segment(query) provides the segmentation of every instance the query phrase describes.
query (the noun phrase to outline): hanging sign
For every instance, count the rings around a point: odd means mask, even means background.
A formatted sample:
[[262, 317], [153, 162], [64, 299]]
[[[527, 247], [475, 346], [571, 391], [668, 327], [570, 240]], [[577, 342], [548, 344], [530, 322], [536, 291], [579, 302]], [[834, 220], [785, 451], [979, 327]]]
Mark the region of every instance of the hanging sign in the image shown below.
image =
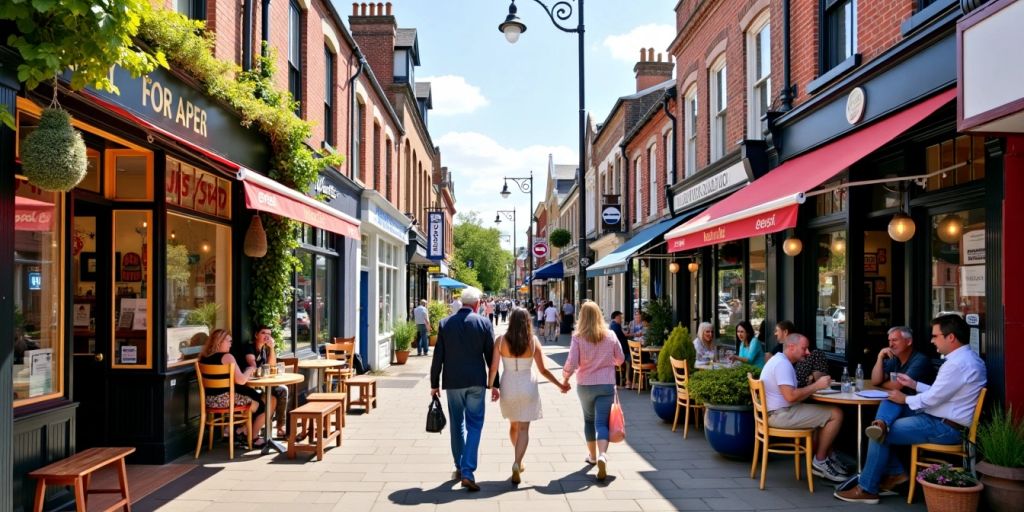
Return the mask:
[[441, 260], [445, 258], [444, 249], [445, 231], [444, 212], [436, 211], [428, 212], [428, 251], [427, 258], [433, 260]]
[[604, 204], [602, 210], [602, 221], [604, 230], [609, 230], [618, 229], [620, 225], [622, 216], [620, 206], [617, 204]]

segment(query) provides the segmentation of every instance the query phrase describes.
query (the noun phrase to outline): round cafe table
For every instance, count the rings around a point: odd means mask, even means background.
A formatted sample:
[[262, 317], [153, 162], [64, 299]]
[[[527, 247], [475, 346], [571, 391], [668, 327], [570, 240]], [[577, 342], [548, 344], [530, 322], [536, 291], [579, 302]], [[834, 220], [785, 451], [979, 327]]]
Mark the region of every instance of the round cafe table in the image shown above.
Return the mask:
[[294, 373], [277, 373], [279, 374], [260, 378], [250, 378], [246, 383], [247, 386], [263, 389], [263, 398], [266, 405], [266, 409], [264, 427], [264, 438], [266, 442], [260, 454], [265, 456], [272, 448], [279, 453], [285, 453], [286, 447], [273, 440], [271, 433], [271, 427], [273, 416], [273, 410], [270, 406], [270, 399], [273, 387], [280, 385], [289, 385], [303, 382], [305, 379], [302, 374]]
[[324, 387], [325, 382], [324, 377], [325, 370], [329, 368], [336, 368], [345, 366], [346, 362], [342, 360], [334, 359], [306, 359], [302, 360], [299, 360], [297, 364], [298, 368], [307, 369], [316, 369], [318, 378], [317, 383], [317, 389], [319, 390]]
[[[857, 469], [859, 474], [862, 468], [862, 442], [864, 435], [863, 431], [862, 412], [863, 405], [878, 405], [884, 398], [876, 398], [860, 396], [857, 392], [841, 393], [843, 392], [823, 394], [820, 392], [812, 394], [810, 399], [817, 402], [841, 405], [857, 405], [857, 427], [859, 431], [857, 438]], [[877, 388], [868, 384], [863, 391], [886, 391], [883, 389]]]
[[722, 362], [708, 362], [704, 363], [700, 362], [695, 362], [694, 367], [695, 370], [713, 370], [733, 368], [733, 367], [738, 366], [736, 363]]

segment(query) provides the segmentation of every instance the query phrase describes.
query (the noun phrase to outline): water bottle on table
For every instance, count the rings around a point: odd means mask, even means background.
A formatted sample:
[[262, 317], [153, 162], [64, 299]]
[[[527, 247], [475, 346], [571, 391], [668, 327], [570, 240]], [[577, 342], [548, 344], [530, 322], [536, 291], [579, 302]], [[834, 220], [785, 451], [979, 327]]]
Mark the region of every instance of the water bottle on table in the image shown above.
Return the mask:
[[856, 369], [855, 378], [856, 390], [860, 391], [864, 390], [864, 375], [862, 365], [858, 364]]
[[852, 385], [851, 379], [847, 368], [844, 366], [841, 381], [841, 393], [850, 393]]

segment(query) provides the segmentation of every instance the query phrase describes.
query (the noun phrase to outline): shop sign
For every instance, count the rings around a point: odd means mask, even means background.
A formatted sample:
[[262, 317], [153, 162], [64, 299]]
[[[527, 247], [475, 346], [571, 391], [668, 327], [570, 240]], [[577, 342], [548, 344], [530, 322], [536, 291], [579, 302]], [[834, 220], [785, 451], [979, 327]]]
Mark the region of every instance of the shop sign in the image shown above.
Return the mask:
[[403, 239], [406, 237], [407, 229], [403, 224], [389, 215], [379, 206], [374, 206], [368, 210], [370, 223], [378, 227], [388, 233]]
[[214, 174], [169, 159], [165, 175], [165, 195], [167, 203], [195, 211], [205, 213], [227, 219], [231, 218], [230, 203], [230, 181], [219, 177]]
[[339, 192], [335, 185], [327, 180], [324, 176], [318, 176], [318, 177], [313, 186], [313, 192], [315, 197], [319, 199], [322, 198], [326, 198], [326, 202], [335, 199], [339, 196]]
[[861, 121], [864, 115], [866, 104], [865, 90], [860, 87], [855, 87], [848, 95], [845, 110], [846, 119], [849, 124], [854, 125]]
[[444, 248], [445, 232], [444, 212], [436, 211], [428, 212], [428, 251], [427, 258], [433, 260], [440, 260], [445, 258]]
[[676, 194], [673, 200], [673, 207], [678, 212], [685, 211], [722, 195], [750, 181], [751, 173], [748, 160], [744, 159], [727, 168]]
[[967, 265], [984, 264], [986, 261], [985, 246], [985, 230], [974, 230], [964, 233], [962, 240], [962, 246], [963, 264]]
[[799, 205], [795, 204], [758, 215], [747, 217], [715, 226], [668, 240], [668, 252], [675, 252], [752, 237], [765, 235], [795, 227]]

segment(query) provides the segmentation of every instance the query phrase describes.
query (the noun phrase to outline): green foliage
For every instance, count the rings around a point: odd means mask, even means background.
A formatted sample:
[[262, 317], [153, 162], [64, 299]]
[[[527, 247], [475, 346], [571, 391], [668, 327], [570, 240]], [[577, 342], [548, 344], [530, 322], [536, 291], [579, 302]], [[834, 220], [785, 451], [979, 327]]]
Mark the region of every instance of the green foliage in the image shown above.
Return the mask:
[[[494, 228], [484, 228], [478, 215], [474, 211], [466, 214], [460, 214], [454, 232], [455, 257], [453, 261], [454, 278], [469, 285], [478, 287], [485, 291], [491, 292], [508, 288], [508, 270], [513, 261], [511, 253], [502, 249], [500, 243], [500, 231]], [[466, 268], [465, 263], [469, 258], [474, 261], [474, 269]]]
[[1024, 467], [1024, 417], [1018, 417], [1013, 414], [1012, 406], [1006, 411], [997, 405], [994, 409], [990, 420], [980, 426], [977, 435], [978, 447], [985, 461], [991, 464], [1004, 467], [1019, 468]]
[[697, 371], [690, 374], [690, 379], [688, 383], [690, 393], [700, 403], [716, 405], [728, 405], [751, 406], [752, 402], [749, 385], [747, 379], [747, 373], [752, 373], [756, 378], [761, 373], [759, 369], [750, 365], [739, 365], [739, 367]]
[[70, 191], [85, 177], [88, 164], [85, 143], [80, 133], [71, 126], [70, 114], [60, 108], [48, 108], [43, 110], [38, 128], [26, 137], [21, 150], [22, 170], [31, 183], [45, 190], [64, 192]]
[[429, 336], [437, 336], [440, 321], [449, 315], [449, 306], [443, 302], [439, 301], [430, 301], [427, 306], [430, 323], [430, 327]]
[[402, 322], [396, 324], [393, 329], [393, 336], [394, 346], [396, 351], [408, 351], [412, 342], [418, 334], [418, 331], [415, 323], [411, 322]]
[[216, 327], [218, 310], [219, 312], [220, 305], [214, 302], [209, 302], [204, 305], [190, 311], [186, 318], [187, 325], [205, 325], [212, 332]]
[[182, 285], [187, 284], [191, 276], [189, 268], [188, 254], [188, 249], [185, 245], [173, 243], [167, 245], [166, 254], [166, 280], [173, 285]]
[[674, 358], [678, 360], [688, 360], [691, 372], [694, 366], [696, 353], [690, 337], [688, 329], [680, 324], [673, 329], [659, 354], [657, 364], [657, 379], [661, 382], [674, 382], [674, 377], [672, 368], [670, 358]]
[[467, 267], [464, 259], [460, 257], [458, 249], [456, 249], [455, 256], [450, 266], [451, 271], [454, 279], [470, 286], [476, 287], [484, 290], [484, 286], [480, 283], [478, 274], [475, 268], [471, 269]]
[[923, 481], [934, 484], [950, 487], [958, 487], [962, 488], [975, 486], [978, 482], [972, 474], [960, 467], [955, 467], [947, 463], [934, 464], [918, 472], [917, 479]]
[[646, 311], [650, 318], [648, 328], [644, 336], [646, 343], [653, 345], [659, 345], [663, 344], [671, 326], [672, 312], [672, 305], [670, 300], [666, 298], [662, 298], [649, 301], [646, 306]]
[[552, 230], [548, 237], [550, 242], [554, 247], [561, 248], [568, 246], [571, 242], [571, 234], [568, 230], [560, 228]]

